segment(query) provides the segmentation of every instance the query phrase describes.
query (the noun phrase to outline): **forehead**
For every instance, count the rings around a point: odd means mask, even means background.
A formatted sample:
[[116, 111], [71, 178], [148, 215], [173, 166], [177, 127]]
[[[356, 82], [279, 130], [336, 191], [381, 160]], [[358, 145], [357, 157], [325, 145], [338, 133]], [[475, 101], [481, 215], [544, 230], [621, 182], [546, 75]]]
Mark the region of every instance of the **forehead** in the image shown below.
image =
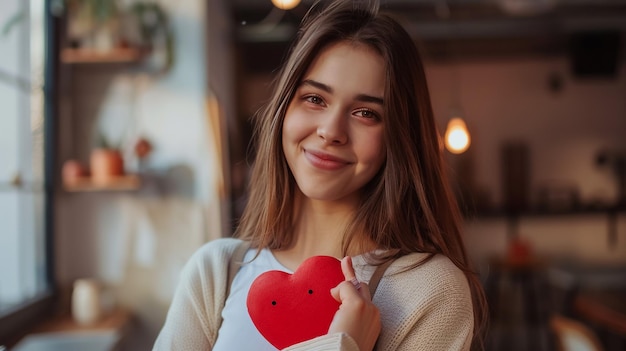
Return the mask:
[[340, 41], [326, 46], [322, 48], [309, 67], [305, 74], [303, 79], [312, 79], [330, 86], [335, 90], [384, 97], [385, 81], [385, 63], [381, 55], [374, 49], [364, 44], [345, 41]]

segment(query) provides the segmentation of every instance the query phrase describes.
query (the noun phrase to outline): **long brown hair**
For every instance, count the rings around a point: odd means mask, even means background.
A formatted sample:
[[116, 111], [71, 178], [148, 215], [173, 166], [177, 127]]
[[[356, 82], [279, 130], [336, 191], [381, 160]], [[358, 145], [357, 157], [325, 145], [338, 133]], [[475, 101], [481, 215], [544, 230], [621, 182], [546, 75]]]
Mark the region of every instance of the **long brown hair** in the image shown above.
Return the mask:
[[290, 53], [275, 82], [275, 88], [269, 103], [256, 115], [256, 157], [252, 170], [248, 202], [237, 230], [237, 236], [251, 241], [254, 247], [276, 249], [288, 248], [293, 244], [292, 228], [295, 182], [283, 155], [281, 134], [287, 108], [308, 67], [321, 49], [332, 43], [346, 41], [367, 45], [380, 54], [386, 63], [386, 85], [384, 91], [384, 137], [386, 145], [386, 161], [376, 176], [364, 187], [362, 201], [345, 233], [342, 250], [345, 254], [351, 248], [357, 247], [364, 235], [390, 254], [379, 259], [385, 260], [416, 252], [445, 255], [466, 274], [471, 289], [474, 307], [474, 345], [482, 348], [482, 333], [486, 320], [486, 299], [477, 275], [471, 270], [461, 237], [461, 216], [446, 175], [438, 133], [435, 123], [422, 62], [412, 39], [399, 23], [390, 16], [379, 13], [377, 2], [349, 1], [336, 1], [325, 7], [314, 5], [305, 18]]

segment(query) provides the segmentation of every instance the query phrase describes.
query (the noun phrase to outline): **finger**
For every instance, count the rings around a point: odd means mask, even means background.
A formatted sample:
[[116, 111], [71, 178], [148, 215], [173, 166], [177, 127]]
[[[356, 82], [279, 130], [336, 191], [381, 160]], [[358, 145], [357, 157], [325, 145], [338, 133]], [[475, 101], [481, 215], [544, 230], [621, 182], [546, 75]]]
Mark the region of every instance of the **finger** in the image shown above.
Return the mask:
[[352, 264], [352, 260], [350, 256], [345, 256], [341, 261], [341, 268], [345, 278], [348, 282], [355, 278], [355, 272]]
[[361, 282], [361, 288], [358, 290], [355, 289], [351, 282], [345, 281], [334, 288], [331, 289], [331, 294], [336, 301], [342, 302], [342, 298], [349, 296], [354, 296], [353, 294], [348, 295], [348, 293], [344, 293], [341, 296], [340, 290], [343, 286], [351, 292], [355, 292], [356, 294], [369, 301], [373, 300], [372, 299], [370, 293], [368, 284]]
[[370, 296], [369, 291], [365, 294], [361, 292], [364, 290], [368, 290], [367, 284], [364, 283], [357, 280], [355, 272], [353, 267], [352, 260], [351, 256], [347, 256], [342, 259], [341, 264], [342, 271], [346, 280], [346, 281], [350, 281], [353, 286], [354, 286], [356, 290], [360, 292], [361, 296], [365, 297], [369, 300], [371, 300]]
[[330, 292], [333, 297], [337, 302], [342, 303], [347, 299], [363, 298], [362, 296], [354, 287], [350, 281], [343, 281], [336, 286], [337, 287], [332, 288]]

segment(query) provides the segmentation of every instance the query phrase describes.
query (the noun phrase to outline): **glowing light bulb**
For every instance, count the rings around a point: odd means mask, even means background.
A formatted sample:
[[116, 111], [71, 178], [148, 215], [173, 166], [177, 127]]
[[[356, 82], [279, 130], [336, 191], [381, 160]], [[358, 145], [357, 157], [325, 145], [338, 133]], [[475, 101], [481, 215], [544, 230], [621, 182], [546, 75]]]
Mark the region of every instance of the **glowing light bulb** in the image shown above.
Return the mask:
[[274, 6], [282, 10], [288, 10], [292, 9], [297, 6], [300, 2], [300, 0], [271, 0]]
[[461, 118], [456, 117], [451, 119], [448, 123], [444, 138], [445, 138], [445, 145], [448, 150], [452, 153], [456, 154], [460, 154], [464, 152], [469, 148], [470, 144], [470, 137], [469, 132], [465, 123]]

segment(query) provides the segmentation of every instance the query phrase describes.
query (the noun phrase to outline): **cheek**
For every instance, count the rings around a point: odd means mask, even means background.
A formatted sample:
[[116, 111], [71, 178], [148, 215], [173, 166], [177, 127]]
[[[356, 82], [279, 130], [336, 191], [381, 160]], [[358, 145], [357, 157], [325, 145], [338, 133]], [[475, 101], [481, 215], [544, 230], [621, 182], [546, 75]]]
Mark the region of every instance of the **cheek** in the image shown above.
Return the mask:
[[363, 142], [361, 144], [359, 149], [362, 150], [361, 155], [364, 161], [370, 165], [380, 167], [384, 161], [386, 157], [386, 148], [384, 140], [382, 131], [377, 131], [379, 132], [373, 134], [369, 134], [366, 138], [362, 138]]
[[288, 112], [283, 122], [282, 133], [282, 143], [283, 153], [287, 159], [288, 163], [290, 163], [293, 156], [294, 158], [295, 147], [298, 142], [301, 138], [301, 133], [297, 119], [293, 114]]
[[283, 123], [282, 134], [283, 145], [288, 142], [296, 142], [302, 139], [307, 136], [308, 127], [304, 121], [298, 113], [294, 111], [288, 110]]
[[282, 131], [282, 135], [283, 147], [286, 147], [285, 143], [290, 139], [290, 137], [293, 133], [293, 120], [291, 112], [289, 108], [286, 113], [285, 117], [283, 121]]

